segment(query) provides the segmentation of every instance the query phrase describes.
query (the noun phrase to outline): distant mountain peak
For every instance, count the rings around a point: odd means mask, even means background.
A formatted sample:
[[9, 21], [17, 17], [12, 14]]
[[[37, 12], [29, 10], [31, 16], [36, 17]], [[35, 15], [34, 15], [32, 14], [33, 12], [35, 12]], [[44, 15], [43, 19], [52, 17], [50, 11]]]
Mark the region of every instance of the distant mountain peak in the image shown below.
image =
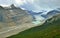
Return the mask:
[[4, 9], [1, 5], [0, 8], [0, 9]]

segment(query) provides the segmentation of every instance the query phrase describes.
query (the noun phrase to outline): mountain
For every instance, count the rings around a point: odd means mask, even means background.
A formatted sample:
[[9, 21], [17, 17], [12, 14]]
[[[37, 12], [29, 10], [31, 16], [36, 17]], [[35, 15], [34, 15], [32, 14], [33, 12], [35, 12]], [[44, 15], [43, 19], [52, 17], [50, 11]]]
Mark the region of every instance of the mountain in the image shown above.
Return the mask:
[[32, 11], [28, 11], [28, 12], [32, 17], [34, 21], [36, 19], [35, 14], [36, 16], [42, 14], [44, 12], [39, 12], [37, 13]]
[[[42, 14], [41, 16], [45, 18], [49, 18], [57, 14], [60, 14], [60, 10], [58, 8], [53, 10], [52, 10], [47, 13], [46, 15]], [[58, 10], [57, 11], [57, 9], [58, 9]]]
[[60, 11], [56, 10], [51, 10], [53, 11], [50, 11], [46, 14], [49, 15], [55, 15], [56, 13], [60, 13]]
[[[33, 23], [36, 24], [43, 23], [41, 22], [45, 21], [50, 18], [57, 14], [60, 14], [60, 12], [59, 8], [55, 9], [54, 9], [47, 12], [47, 11], [38, 12], [38, 13], [32, 11], [28, 11], [28, 13], [32, 16], [33, 20], [32, 24]], [[46, 15], [46, 13], [47, 13], [47, 14]]]
[[0, 23], [4, 25], [0, 25], [0, 27], [5, 28], [6, 26], [6, 28], [14, 26], [17, 26], [23, 23], [27, 22], [31, 22], [32, 20], [32, 16], [28, 14], [29, 13], [25, 10], [20, 9], [22, 8], [16, 7], [12, 4], [10, 7], [4, 7], [0, 6]]
[[42, 14], [45, 13], [44, 11], [40, 12], [37, 13], [32, 11], [28, 11], [29, 14], [33, 16], [34, 19], [36, 19], [35, 15], [36, 16], [40, 16], [46, 19], [51, 17], [55, 15], [60, 13], [60, 9], [59, 8], [55, 9], [54, 9], [48, 12], [46, 13], [48, 14]]
[[45, 23], [40, 26], [34, 27], [24, 31], [12, 36], [6, 38], [60, 38], [60, 14], [57, 15], [54, 15], [54, 16], [46, 20]]
[[34, 15], [38, 15], [44, 13], [42, 12], [38, 12], [38, 13], [31, 11], [27, 11], [30, 13], [28, 14]]
[[1, 6], [0, 5], [0, 10], [3, 9], [5, 9]]

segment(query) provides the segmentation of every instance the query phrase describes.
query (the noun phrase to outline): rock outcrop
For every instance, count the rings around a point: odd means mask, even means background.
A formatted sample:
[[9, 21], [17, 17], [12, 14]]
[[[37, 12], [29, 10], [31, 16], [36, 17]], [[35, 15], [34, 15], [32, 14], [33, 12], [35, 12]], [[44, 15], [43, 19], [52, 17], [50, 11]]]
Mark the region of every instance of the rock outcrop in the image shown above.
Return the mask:
[[2, 28], [3, 29], [5, 30], [6, 28], [6, 30], [10, 27], [18, 26], [25, 23], [32, 22], [32, 18], [28, 13], [27, 11], [23, 10], [18, 7], [15, 7], [13, 4], [9, 7], [4, 7], [0, 6], [0, 32]]

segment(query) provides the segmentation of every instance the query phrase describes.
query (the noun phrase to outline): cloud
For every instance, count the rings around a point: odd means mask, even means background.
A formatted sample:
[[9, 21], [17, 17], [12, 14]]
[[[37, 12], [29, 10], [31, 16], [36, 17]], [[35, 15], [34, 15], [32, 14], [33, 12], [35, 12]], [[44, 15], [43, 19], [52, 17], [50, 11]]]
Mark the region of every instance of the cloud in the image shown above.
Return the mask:
[[52, 9], [59, 8], [60, 8], [60, 0], [0, 0], [0, 4], [1, 4], [5, 5], [3, 4], [9, 5], [13, 4], [25, 10], [31, 10], [37, 12], [44, 10], [48, 10], [47, 11]]
[[[20, 7], [25, 9], [28, 10], [32, 10], [36, 12], [38, 12], [42, 10], [49, 10], [53, 9], [58, 8], [60, 7], [60, 1], [58, 0], [17, 0], [14, 2], [18, 5], [16, 6], [20, 6]], [[20, 1], [20, 2], [19, 3], [19, 1]]]
[[0, 4], [7, 5], [9, 5], [13, 3], [12, 0], [0, 0]]
[[15, 3], [19, 5], [22, 5], [24, 2], [24, 0], [15, 0]]

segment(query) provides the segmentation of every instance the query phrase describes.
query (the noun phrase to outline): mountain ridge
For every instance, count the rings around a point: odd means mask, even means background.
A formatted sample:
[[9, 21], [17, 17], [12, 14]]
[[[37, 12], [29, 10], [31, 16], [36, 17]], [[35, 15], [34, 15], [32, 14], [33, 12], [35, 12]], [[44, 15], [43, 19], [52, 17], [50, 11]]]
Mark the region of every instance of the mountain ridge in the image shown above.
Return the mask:
[[[56, 15], [51, 18], [47, 19], [45, 23], [40, 26], [34, 27], [24, 31], [12, 36], [6, 37], [9, 38], [60, 38], [60, 30], [59, 32], [60, 28], [60, 14]], [[50, 20], [55, 19], [52, 21]]]

